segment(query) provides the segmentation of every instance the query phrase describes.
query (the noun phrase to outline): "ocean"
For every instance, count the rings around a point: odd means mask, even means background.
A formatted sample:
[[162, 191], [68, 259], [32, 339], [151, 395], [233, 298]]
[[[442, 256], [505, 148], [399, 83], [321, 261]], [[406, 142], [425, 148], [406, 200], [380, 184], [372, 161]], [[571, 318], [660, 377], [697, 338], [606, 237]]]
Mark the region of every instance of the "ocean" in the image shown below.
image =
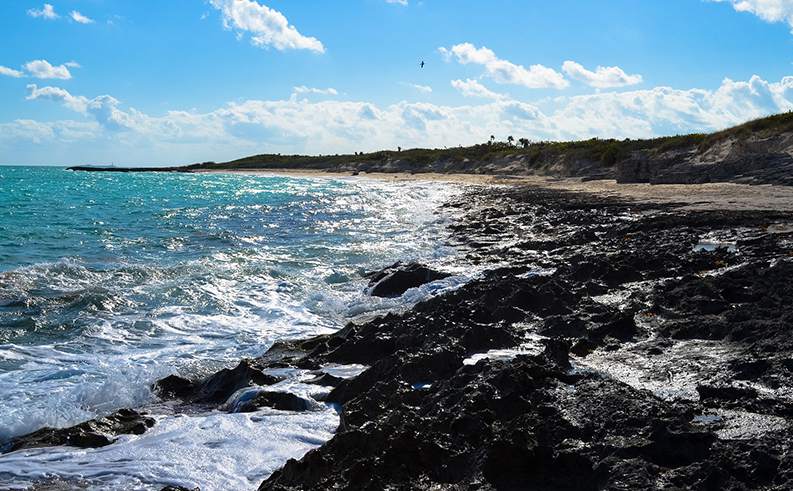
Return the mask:
[[[405, 308], [421, 299], [467, 281], [466, 270], [454, 269], [456, 249], [448, 244], [445, 226], [450, 216], [438, 206], [464, 190], [463, 186], [443, 183], [344, 178], [302, 178], [216, 174], [118, 173], [78, 173], [55, 167], [9, 166], [0, 170], [0, 442], [47, 426], [65, 427], [124, 408], [146, 409], [158, 423], [143, 436], [124, 436], [108, 447], [86, 451], [63, 447], [20, 451], [0, 456], [0, 489], [20, 489], [42, 482], [97, 489], [160, 489], [165, 483], [209, 490], [251, 489], [289, 458], [297, 458], [330, 438], [338, 423], [336, 408], [321, 405], [305, 414], [266, 410], [246, 415], [221, 412], [181, 414], [152, 394], [151, 383], [172, 373], [196, 379], [237, 363], [241, 358], [261, 356], [275, 341], [332, 332], [354, 319]], [[456, 273], [451, 278], [409, 291], [398, 299], [377, 299], [367, 295], [363, 272], [379, 269], [398, 260], [419, 260]], [[311, 396], [304, 384], [292, 382], [285, 389]], [[363, 367], [330, 367], [342, 372]]]

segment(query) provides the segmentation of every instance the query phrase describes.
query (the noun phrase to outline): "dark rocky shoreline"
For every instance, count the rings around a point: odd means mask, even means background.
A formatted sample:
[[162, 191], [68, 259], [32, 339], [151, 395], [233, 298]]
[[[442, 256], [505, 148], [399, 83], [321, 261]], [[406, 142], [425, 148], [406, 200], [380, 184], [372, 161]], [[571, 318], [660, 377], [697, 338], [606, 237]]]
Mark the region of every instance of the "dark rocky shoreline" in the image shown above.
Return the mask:
[[782, 212], [690, 211], [673, 205], [641, 204], [596, 196], [519, 186], [480, 188], [445, 206], [463, 216], [450, 227], [453, 240], [465, 251], [468, 261], [492, 266], [483, 276], [449, 293], [427, 299], [405, 313], [385, 315], [362, 324], [351, 324], [334, 334], [275, 345], [261, 357], [197, 382], [170, 376], [157, 384], [160, 396], [217, 408], [239, 389], [251, 385], [265, 386], [245, 408], [265, 406], [288, 410], [311, 410], [309, 402], [272, 394], [265, 387], [278, 381], [265, 373], [268, 368], [296, 367], [313, 371], [328, 363], [367, 365], [368, 369], [352, 380], [317, 373], [315, 383], [333, 388], [324, 401], [341, 406], [341, 423], [335, 436], [322, 447], [288, 463], [259, 486], [262, 490], [351, 489], [793, 489], [793, 457], [789, 449], [793, 430], [793, 337], [793, 216]]
[[[763, 212], [696, 212], [530, 188], [495, 188], [448, 205], [468, 211], [453, 233], [469, 250], [470, 260], [509, 262], [452, 293], [423, 302], [404, 315], [392, 315], [312, 341], [295, 363], [363, 363], [372, 367], [354, 380], [342, 382], [327, 398], [344, 406], [338, 434], [324, 446], [287, 465], [264, 482], [259, 489], [632, 489], [677, 488], [722, 489], [791, 488], [793, 461], [789, 453], [791, 402], [788, 390], [793, 372], [791, 285], [793, 238], [789, 215]], [[718, 367], [663, 362], [670, 352], [695, 361], [700, 354], [686, 351], [689, 342], [708, 341]], [[474, 354], [523, 345], [522, 355], [466, 362]], [[732, 241], [724, 248], [699, 243], [708, 233]], [[669, 387], [681, 386], [678, 394], [655, 390], [654, 378]], [[621, 373], [624, 358], [641, 360], [628, 374]], [[692, 385], [698, 396], [685, 393]]]

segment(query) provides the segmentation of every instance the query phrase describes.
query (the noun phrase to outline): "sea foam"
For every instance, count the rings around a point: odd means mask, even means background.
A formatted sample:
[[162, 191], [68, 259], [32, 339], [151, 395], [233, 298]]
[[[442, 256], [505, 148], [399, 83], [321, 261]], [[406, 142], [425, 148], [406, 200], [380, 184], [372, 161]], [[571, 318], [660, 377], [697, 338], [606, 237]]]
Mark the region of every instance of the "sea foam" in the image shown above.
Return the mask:
[[[0, 482], [23, 486], [48, 476], [86, 480], [100, 488], [179, 484], [210, 489], [248, 489], [290, 458], [299, 456], [328, 439], [339, 421], [333, 408], [298, 414], [264, 411], [251, 415], [216, 413], [187, 416], [171, 415], [150, 390], [153, 381], [173, 373], [196, 378], [236, 364], [240, 358], [260, 356], [276, 341], [332, 332], [356, 317], [402, 309], [430, 295], [456, 288], [472, 276], [469, 271], [408, 291], [399, 299], [376, 299], [366, 295], [362, 272], [380, 268], [399, 260], [419, 260], [447, 269], [455, 250], [444, 243], [446, 219], [437, 206], [462, 190], [461, 186], [435, 183], [391, 182], [357, 179], [293, 179], [239, 176], [125, 175], [104, 176], [43, 169], [20, 173], [18, 184], [3, 197], [17, 213], [1, 224], [20, 240], [0, 244], [0, 257], [7, 258], [0, 268], [0, 441], [47, 426], [65, 427], [127, 407], [148, 409], [159, 422], [143, 436], [125, 436], [111, 446], [98, 450], [52, 449], [28, 450], [0, 456]], [[279, 389], [311, 396], [298, 376]]]

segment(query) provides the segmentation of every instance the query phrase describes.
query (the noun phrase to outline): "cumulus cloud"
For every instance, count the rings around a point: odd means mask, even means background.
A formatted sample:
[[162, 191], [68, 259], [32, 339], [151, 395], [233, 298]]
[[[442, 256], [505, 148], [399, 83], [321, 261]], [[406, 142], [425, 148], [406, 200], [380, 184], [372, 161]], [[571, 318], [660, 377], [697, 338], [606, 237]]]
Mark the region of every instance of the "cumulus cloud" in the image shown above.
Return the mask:
[[793, 1], [789, 0], [711, 0], [717, 2], [727, 2], [731, 4], [736, 11], [751, 13], [768, 22], [776, 23], [781, 22], [786, 22], [793, 31]]
[[82, 67], [75, 61], [70, 61], [58, 66], [54, 66], [45, 60], [35, 60], [24, 64], [23, 71], [10, 68], [4, 66], [0, 66], [0, 75], [8, 76], [16, 78], [21, 78], [27, 76], [43, 79], [60, 79], [67, 80], [72, 78], [71, 74], [68, 68], [78, 68]]
[[534, 89], [545, 88], [563, 89], [570, 85], [562, 74], [551, 68], [537, 64], [533, 65], [528, 68], [498, 58], [494, 52], [486, 47], [478, 48], [470, 43], [462, 43], [448, 48], [440, 47], [439, 52], [448, 60], [454, 59], [461, 64], [475, 64], [483, 66], [488, 77], [501, 84], [507, 84], [518, 85]]
[[563, 106], [554, 114], [560, 121], [564, 121], [566, 131], [573, 135], [582, 135], [628, 137], [643, 137], [716, 130], [770, 114], [793, 109], [793, 77], [786, 77], [776, 83], [767, 82], [756, 75], [747, 81], [724, 80], [719, 88], [713, 91], [698, 89], [680, 90], [664, 87], [618, 93], [605, 93], [573, 97], [563, 101]]
[[79, 65], [73, 62], [69, 62], [68, 64], [54, 66], [45, 60], [32, 60], [34, 61], [27, 62], [24, 67], [27, 73], [34, 78], [45, 79], [58, 79], [67, 80], [73, 78], [69, 70], [69, 66], [74, 67], [79, 67]]
[[45, 3], [41, 9], [29, 9], [27, 12], [29, 16], [36, 18], [41, 18], [49, 20], [53, 20], [59, 18], [59, 15], [55, 11], [53, 5]]
[[392, 4], [396, 4], [404, 6], [407, 6], [408, 4], [408, 0], [386, 0], [386, 3]]
[[80, 13], [79, 11], [74, 10], [69, 13], [72, 20], [78, 23], [83, 24], [91, 24], [95, 22], [94, 20]]
[[451, 83], [452, 87], [459, 91], [464, 97], [469, 97], [499, 100], [503, 99], [507, 96], [492, 91], [474, 79], [468, 79], [464, 81], [459, 79], [457, 80], [452, 80]]
[[599, 66], [593, 71], [588, 70], [578, 63], [568, 60], [563, 63], [562, 69], [571, 78], [582, 82], [592, 87], [599, 88], [611, 88], [635, 85], [642, 82], [642, 76], [637, 74], [633, 75], [626, 74], [620, 67], [615, 66], [609, 67]]
[[103, 128], [114, 131], [127, 129], [134, 130], [140, 130], [144, 128], [145, 120], [151, 119], [134, 109], [129, 112], [119, 110], [120, 101], [109, 95], [103, 95], [90, 99], [84, 96], [74, 96], [65, 89], [49, 86], [40, 88], [32, 83], [28, 88], [29, 93], [26, 100], [36, 100], [40, 99], [60, 102], [66, 107], [76, 112], [92, 117]]
[[24, 76], [23, 72], [3, 66], [0, 66], [0, 75], [7, 76], [15, 78], [20, 78]]
[[[222, 127], [211, 125], [212, 115], [201, 116], [192, 113], [181, 111], [173, 111], [162, 117], [152, 117], [133, 108], [121, 109], [121, 102], [113, 96], [103, 95], [91, 98], [80, 95], [74, 95], [62, 88], [50, 86], [38, 87], [35, 83], [27, 86], [29, 93], [26, 100], [47, 100], [61, 103], [65, 107], [92, 119], [98, 132], [104, 131], [119, 137], [118, 132], [125, 132], [134, 136], [135, 141], [145, 138], [149, 142], [159, 143], [177, 140], [182, 137], [191, 138], [193, 142], [213, 138], [223, 137]], [[204, 131], [195, 130], [199, 122]]]
[[336, 153], [402, 147], [439, 147], [485, 141], [492, 134], [525, 137], [535, 140], [561, 140], [597, 137], [634, 138], [716, 130], [769, 114], [793, 109], [793, 76], [772, 83], [756, 76], [744, 81], [724, 80], [716, 90], [693, 89], [680, 90], [667, 87], [556, 98], [537, 105], [502, 97], [479, 104], [455, 106], [405, 102], [381, 106], [368, 102], [291, 98], [283, 100], [252, 100], [230, 103], [209, 112], [173, 111], [154, 116], [126, 107], [110, 95], [91, 98], [72, 94], [62, 88], [29, 86], [28, 99], [55, 101], [82, 115], [84, 127], [64, 124], [57, 130], [54, 123], [10, 122], [0, 127], [1, 133], [56, 142], [63, 141], [67, 125], [72, 134], [108, 142], [116, 156], [120, 148], [126, 148], [139, 159], [199, 161], [237, 157], [249, 153], [275, 152], [304, 153]]
[[278, 11], [270, 8], [253, 0], [210, 0], [210, 4], [221, 13], [225, 27], [243, 33], [248, 32], [251, 36], [251, 41], [255, 46], [264, 47], [272, 47], [281, 51], [289, 49], [304, 49], [324, 54], [325, 49], [323, 44], [316, 38], [302, 35], [294, 26], [290, 25], [286, 17]]
[[74, 96], [64, 89], [57, 87], [48, 86], [39, 88], [36, 84], [31, 84], [27, 86], [28, 92], [27, 100], [36, 100], [40, 99], [61, 102], [67, 107], [72, 110], [81, 113], [86, 113], [88, 103], [88, 99], [83, 96]]

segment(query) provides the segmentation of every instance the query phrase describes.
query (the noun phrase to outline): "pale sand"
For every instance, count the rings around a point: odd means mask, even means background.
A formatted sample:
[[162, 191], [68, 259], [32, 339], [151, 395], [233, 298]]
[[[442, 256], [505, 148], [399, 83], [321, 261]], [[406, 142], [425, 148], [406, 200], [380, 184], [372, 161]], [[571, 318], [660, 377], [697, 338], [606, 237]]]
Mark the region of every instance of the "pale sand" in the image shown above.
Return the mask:
[[475, 184], [510, 184], [512, 179], [498, 176], [473, 174], [425, 173], [380, 173], [376, 172], [364, 173], [355, 176], [350, 172], [332, 172], [323, 170], [305, 169], [238, 169], [234, 170], [205, 170], [191, 171], [195, 173], [252, 175], [267, 176], [278, 176], [324, 178], [364, 178], [403, 181], [428, 181], [453, 182]]
[[[485, 185], [513, 185], [526, 184], [553, 189], [590, 193], [605, 196], [611, 196], [630, 199], [643, 202], [662, 203], [677, 203], [688, 209], [711, 210], [769, 210], [793, 212], [793, 186], [751, 185], [726, 183], [704, 184], [665, 184], [661, 185], [639, 184], [619, 184], [612, 180], [582, 181], [578, 179], [559, 179], [535, 176], [501, 176], [472, 174], [404, 173], [361, 173], [357, 178], [370, 178], [403, 181], [438, 181]], [[317, 170], [261, 170], [199, 171], [203, 173], [227, 173], [249, 175], [269, 175], [338, 178], [351, 178], [351, 172], [339, 173]]]

